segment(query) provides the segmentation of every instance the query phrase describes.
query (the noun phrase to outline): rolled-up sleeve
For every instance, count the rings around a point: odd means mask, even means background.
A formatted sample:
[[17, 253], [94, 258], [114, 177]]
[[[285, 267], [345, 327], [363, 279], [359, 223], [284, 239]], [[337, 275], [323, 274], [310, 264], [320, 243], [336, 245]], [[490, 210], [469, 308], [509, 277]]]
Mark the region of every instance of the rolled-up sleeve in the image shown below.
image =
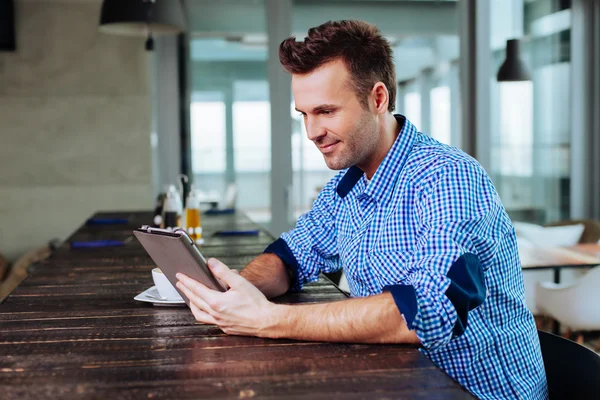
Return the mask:
[[316, 281], [321, 272], [331, 273], [341, 269], [338, 253], [337, 242], [337, 235], [334, 216], [336, 204], [338, 200], [335, 189], [339, 180], [334, 178], [325, 186], [315, 201], [311, 210], [300, 216], [294, 229], [282, 234], [280, 238], [267, 248], [264, 252], [276, 254], [281, 258], [289, 272], [292, 280], [290, 291], [300, 291], [305, 283]]
[[446, 166], [437, 171], [424, 186], [416, 211], [421, 234], [416, 250], [402, 266], [409, 272], [399, 284], [386, 286], [383, 290], [391, 293], [409, 328], [414, 330], [426, 349], [432, 350], [444, 345], [455, 337], [462, 335], [467, 328], [468, 313], [483, 303], [486, 296], [485, 273], [482, 260], [478, 258], [478, 249], [494, 245], [494, 241], [489, 239], [489, 231], [497, 228], [489, 225], [498, 220], [489, 214], [498, 207], [492, 207], [492, 203], [498, 199], [485, 173], [476, 166], [466, 162]]

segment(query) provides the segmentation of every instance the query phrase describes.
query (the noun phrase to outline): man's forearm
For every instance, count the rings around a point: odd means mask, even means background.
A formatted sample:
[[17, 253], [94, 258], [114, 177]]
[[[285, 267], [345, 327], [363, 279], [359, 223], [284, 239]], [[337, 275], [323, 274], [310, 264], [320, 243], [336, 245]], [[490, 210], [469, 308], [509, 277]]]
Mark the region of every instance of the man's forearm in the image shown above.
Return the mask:
[[272, 318], [267, 321], [261, 336], [267, 337], [317, 341], [367, 343], [400, 343], [421, 344], [415, 332], [409, 330], [396, 305], [391, 294], [385, 293], [380, 295], [363, 298], [357, 298], [336, 302], [305, 305], [290, 305], [274, 304]]
[[240, 274], [256, 287], [268, 298], [273, 298], [281, 295], [287, 292], [290, 286], [290, 278], [287, 269], [279, 257], [274, 254], [267, 253], [257, 257], [242, 270]]

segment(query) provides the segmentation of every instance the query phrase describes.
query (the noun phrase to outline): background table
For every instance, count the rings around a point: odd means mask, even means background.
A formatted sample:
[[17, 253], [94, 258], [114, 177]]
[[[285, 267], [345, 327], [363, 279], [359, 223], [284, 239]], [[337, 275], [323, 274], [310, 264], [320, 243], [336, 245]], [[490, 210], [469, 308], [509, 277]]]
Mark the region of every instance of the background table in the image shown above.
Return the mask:
[[[100, 249], [71, 249], [66, 242], [47, 260], [35, 266], [33, 272], [0, 307], [0, 398], [145, 398], [294, 398], [325, 399], [386, 398], [460, 399], [473, 397], [434, 365], [415, 348], [407, 345], [380, 345], [338, 344], [265, 339], [225, 335], [215, 326], [196, 323], [188, 307], [160, 307], [132, 300], [135, 296], [152, 285], [151, 270], [154, 265], [137, 240], [130, 240], [125, 246]], [[273, 239], [263, 232], [253, 237], [212, 237], [215, 230], [257, 228], [241, 214], [204, 217], [203, 224], [206, 240], [203, 250], [206, 256], [219, 258], [230, 266], [239, 269], [261, 252]], [[131, 230], [151, 221], [151, 213], [103, 213], [95, 217], [125, 217], [130, 222], [119, 225], [83, 225], [67, 241], [108, 239], [123, 240], [132, 236]], [[298, 293], [281, 296], [279, 302], [300, 303], [343, 300], [345, 296], [325, 277]]]
[[560, 271], [564, 268], [589, 268], [600, 264], [600, 245], [596, 244], [579, 244], [579, 245], [568, 247], [519, 247], [519, 253], [523, 270], [538, 269], [552, 269], [554, 272], [554, 283], [560, 283]]
[[[531, 247], [519, 247], [519, 254], [523, 270], [533, 270], [552, 269], [554, 273], [554, 283], [560, 283], [560, 273], [563, 268], [589, 268], [600, 264], [600, 245], [596, 244], [580, 244], [570, 247], [541, 247], [537, 246]], [[554, 319], [551, 333], [560, 334], [560, 323]]]

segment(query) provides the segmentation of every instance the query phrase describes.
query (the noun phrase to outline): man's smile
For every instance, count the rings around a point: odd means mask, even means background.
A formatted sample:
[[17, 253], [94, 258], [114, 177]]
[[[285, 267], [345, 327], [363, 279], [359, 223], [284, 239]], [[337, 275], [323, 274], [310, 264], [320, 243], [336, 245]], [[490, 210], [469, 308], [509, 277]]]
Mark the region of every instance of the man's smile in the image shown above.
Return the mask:
[[334, 142], [325, 144], [317, 145], [320, 151], [324, 154], [326, 154], [332, 152], [340, 141], [336, 141]]

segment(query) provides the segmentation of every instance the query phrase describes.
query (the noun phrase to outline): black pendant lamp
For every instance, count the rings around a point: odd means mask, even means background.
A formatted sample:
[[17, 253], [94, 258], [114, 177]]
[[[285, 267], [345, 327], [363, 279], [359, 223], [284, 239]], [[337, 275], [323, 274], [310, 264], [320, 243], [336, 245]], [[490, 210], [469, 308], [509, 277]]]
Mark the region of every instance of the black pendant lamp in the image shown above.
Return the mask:
[[102, 6], [99, 30], [102, 32], [122, 35], [145, 36], [168, 34], [174, 34], [179, 33], [185, 30], [185, 19], [183, 9], [180, 0], [104, 0]]
[[520, 44], [518, 39], [507, 40], [506, 49], [506, 58], [497, 73], [497, 82], [504, 82], [529, 81], [531, 80], [531, 76], [527, 68], [520, 57], [519, 44]]

